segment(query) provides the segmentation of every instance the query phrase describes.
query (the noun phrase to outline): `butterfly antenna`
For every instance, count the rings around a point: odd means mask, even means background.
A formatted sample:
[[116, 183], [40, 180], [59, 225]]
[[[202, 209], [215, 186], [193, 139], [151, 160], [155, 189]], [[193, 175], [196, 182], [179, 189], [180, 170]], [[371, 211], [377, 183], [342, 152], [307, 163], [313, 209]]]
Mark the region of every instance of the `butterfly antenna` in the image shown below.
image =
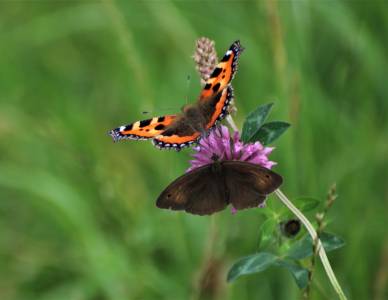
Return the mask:
[[191, 76], [189, 75], [187, 75], [186, 91], [185, 103], [187, 106], [188, 102], [188, 97], [191, 81]]
[[[170, 107], [169, 108], [159, 109], [157, 109], [157, 111], [159, 114], [167, 111], [171, 111], [176, 110], [176, 108]], [[143, 115], [154, 114], [156, 113], [153, 111], [143, 111], [141, 112]]]

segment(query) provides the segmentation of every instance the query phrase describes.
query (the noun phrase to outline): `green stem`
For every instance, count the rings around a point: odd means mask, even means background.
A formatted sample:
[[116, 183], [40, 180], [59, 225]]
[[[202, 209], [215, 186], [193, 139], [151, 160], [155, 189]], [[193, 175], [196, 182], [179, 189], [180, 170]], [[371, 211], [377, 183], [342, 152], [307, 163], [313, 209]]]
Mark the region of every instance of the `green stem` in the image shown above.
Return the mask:
[[333, 287], [341, 300], [347, 300], [346, 296], [342, 290], [332, 269], [323, 246], [314, 228], [307, 218], [303, 214], [302, 212], [298, 210], [286, 196], [278, 189], [275, 192], [275, 193], [283, 203], [283, 204], [287, 206], [304, 225], [312, 238], [313, 241], [317, 241], [317, 250], [325, 270]]
[[[298, 210], [288, 198], [278, 189], [275, 192], [275, 193], [283, 203], [283, 204], [287, 206], [304, 225], [312, 238], [313, 243], [315, 241], [318, 253], [325, 270], [329, 278], [330, 282], [341, 300], [347, 300], [347, 299], [332, 269], [323, 246], [314, 228], [307, 218], [303, 214], [302, 212]], [[239, 131], [231, 115], [230, 114], [225, 118], [234, 131]]]

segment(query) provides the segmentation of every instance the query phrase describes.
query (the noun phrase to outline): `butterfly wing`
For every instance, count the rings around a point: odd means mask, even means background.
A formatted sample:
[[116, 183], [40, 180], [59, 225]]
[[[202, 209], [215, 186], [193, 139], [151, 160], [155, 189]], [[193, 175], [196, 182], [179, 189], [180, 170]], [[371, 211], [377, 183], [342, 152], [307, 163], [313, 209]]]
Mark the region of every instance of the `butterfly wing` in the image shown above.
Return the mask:
[[282, 177], [278, 174], [270, 170], [252, 163], [237, 161], [224, 161], [222, 164], [225, 175], [225, 181], [230, 203], [238, 210], [248, 208], [255, 207], [264, 202], [266, 196], [276, 190], [282, 183]]
[[200, 104], [200, 108], [204, 117], [206, 121], [206, 129], [208, 130], [215, 126], [218, 122], [225, 118], [228, 112], [227, 110], [229, 105], [233, 99], [233, 90], [230, 84], [228, 87], [217, 94], [206, 102]]
[[173, 148], [178, 151], [183, 148], [189, 146], [197, 141], [200, 137], [201, 133], [195, 128], [193, 123], [184, 116], [181, 116], [174, 122], [169, 126], [162, 132], [154, 138], [153, 142], [156, 147], [160, 148]]
[[217, 94], [205, 104], [199, 106], [193, 109], [198, 109], [198, 118], [190, 118], [185, 114], [177, 119], [154, 139], [154, 143], [158, 148], [172, 147], [178, 150], [190, 145], [198, 140], [201, 136], [200, 128], [207, 131], [217, 124], [216, 123], [224, 118], [227, 113], [226, 109], [233, 98], [233, 91], [231, 85], [227, 88]]
[[144, 139], [150, 139], [161, 134], [164, 130], [176, 120], [177, 115], [165, 115], [167, 116], [156, 117], [149, 119], [135, 122], [131, 124], [118, 127], [114, 129], [109, 132], [115, 142], [124, 139], [131, 139], [135, 140]]
[[196, 108], [201, 116], [201, 120], [193, 120], [184, 115], [179, 117], [172, 115], [161, 117], [157, 117], [137, 122], [111, 130], [109, 133], [115, 141], [123, 139], [152, 139], [155, 146], [159, 148], [172, 148], [179, 150], [194, 143], [200, 138], [203, 131], [211, 129], [218, 121], [223, 119], [227, 113], [227, 108], [233, 97], [233, 92], [232, 88], [229, 84], [233, 78], [237, 68], [238, 57], [243, 49], [239, 41], [235, 41], [225, 54], [223, 58], [213, 71], [206, 83], [200, 95]]
[[213, 71], [206, 83], [201, 93], [198, 101], [198, 105], [206, 124], [204, 127], [208, 130], [214, 126], [217, 122], [222, 120], [228, 114], [227, 110], [230, 103], [233, 99], [233, 90], [230, 84], [237, 70], [238, 59], [243, 49], [239, 41], [235, 41], [230, 47], [222, 59]]
[[233, 78], [237, 69], [238, 63], [238, 59], [240, 55], [244, 48], [241, 45], [239, 41], [235, 41], [230, 47], [221, 60], [215, 68], [206, 82], [204, 87], [200, 95], [199, 102], [205, 102], [219, 92], [226, 88]]
[[214, 164], [209, 164], [191, 171], [178, 178], [174, 181], [161, 193], [156, 202], [156, 206], [160, 208], [176, 210], [184, 210], [187, 212], [198, 215], [208, 215], [224, 209], [227, 205], [224, 182], [222, 173], [214, 171]]
[[243, 49], [239, 41], [235, 41], [225, 54], [223, 58], [213, 71], [206, 83], [200, 95], [197, 105], [202, 119], [200, 120], [194, 120], [184, 117], [174, 123], [156, 138], [154, 139], [154, 143], [158, 148], [172, 147], [178, 150], [190, 145], [195, 142], [201, 137], [201, 133], [195, 123], [201, 123], [203, 130], [210, 130], [217, 122], [221, 120], [226, 116], [228, 106], [233, 98], [233, 90], [229, 83], [232, 80], [237, 69], [237, 62], [240, 54]]

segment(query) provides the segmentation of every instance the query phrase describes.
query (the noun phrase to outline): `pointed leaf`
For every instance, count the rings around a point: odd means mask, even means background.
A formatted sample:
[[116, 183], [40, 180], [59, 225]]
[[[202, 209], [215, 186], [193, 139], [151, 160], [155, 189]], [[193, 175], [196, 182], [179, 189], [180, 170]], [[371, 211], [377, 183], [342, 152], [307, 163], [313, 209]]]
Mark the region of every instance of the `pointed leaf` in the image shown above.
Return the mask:
[[[294, 243], [289, 250], [287, 256], [291, 258], [299, 260], [311, 256], [313, 253], [313, 245], [311, 237], [307, 235], [300, 240]], [[346, 244], [343, 239], [333, 234], [325, 232], [321, 232], [320, 239], [326, 252], [328, 252], [342, 247]]]
[[345, 242], [342, 238], [331, 233], [325, 232], [323, 232], [320, 234], [320, 238], [323, 244], [325, 250], [328, 252], [342, 247], [345, 246]]
[[270, 144], [283, 134], [290, 126], [290, 124], [286, 122], [278, 121], [273, 121], [275, 122], [270, 122], [263, 125], [249, 140], [249, 142], [252, 142], [259, 141], [264, 145]]
[[243, 125], [242, 133], [241, 136], [241, 140], [245, 142], [249, 142], [257, 133], [264, 122], [271, 109], [273, 105], [273, 103], [269, 103], [269, 104], [262, 105], [248, 115]]
[[256, 254], [245, 257], [236, 262], [229, 271], [227, 277], [227, 281], [229, 282], [233, 281], [239, 277], [243, 275], [262, 272], [275, 263], [278, 257], [270, 253], [266, 252], [263, 252]]
[[288, 259], [283, 259], [271, 253], [265, 252], [260, 252], [260, 253], [242, 258], [233, 265], [228, 274], [227, 279], [228, 282], [231, 282], [243, 275], [263, 272], [267, 269], [272, 266], [280, 267], [284, 268], [289, 271], [292, 275], [299, 288], [302, 289], [306, 287], [308, 282], [308, 270], [302, 267], [296, 262], [292, 260]]
[[281, 259], [279, 258], [277, 262], [276, 263], [277, 266], [285, 268], [291, 273], [296, 283], [300, 289], [303, 289], [307, 287], [308, 283], [308, 273], [309, 273], [307, 269], [300, 266], [296, 263], [293, 261]]
[[273, 218], [269, 218], [260, 226], [259, 233], [259, 245], [260, 249], [263, 249], [269, 245], [271, 241], [274, 237], [273, 233], [275, 228], [277, 224], [276, 220]]
[[294, 200], [297, 207], [303, 212], [308, 212], [313, 210], [318, 207], [321, 202], [320, 200], [312, 197], [299, 197]]

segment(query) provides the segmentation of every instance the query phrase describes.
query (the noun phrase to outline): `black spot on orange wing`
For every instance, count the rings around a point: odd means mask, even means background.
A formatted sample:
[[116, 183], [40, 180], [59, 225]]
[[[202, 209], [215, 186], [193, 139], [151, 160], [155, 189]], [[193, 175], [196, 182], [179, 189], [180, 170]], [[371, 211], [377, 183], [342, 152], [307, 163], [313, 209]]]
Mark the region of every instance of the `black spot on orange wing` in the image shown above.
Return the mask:
[[221, 99], [222, 94], [221, 92], [215, 95], [217, 96], [214, 97], [214, 101], [212, 101], [211, 106], [216, 106], [217, 102]]
[[146, 119], [148, 120], [144, 120], [140, 121], [140, 125], [139, 126], [140, 128], [145, 127], [151, 124], [151, 121], [154, 119]]
[[167, 130], [163, 132], [163, 137], [169, 137], [176, 134], [174, 130], [168, 129]]
[[212, 89], [214, 93], [217, 93], [220, 88], [221, 84], [219, 83], [218, 83], [214, 85]]
[[162, 124], [157, 124], [159, 125], [155, 126], [155, 130], [162, 130], [166, 127]]
[[224, 56], [221, 61], [221, 62], [225, 62], [229, 61], [229, 60], [231, 56], [231, 54], [228, 54], [224, 55]]
[[164, 128], [170, 125], [175, 121], [176, 117], [175, 115], [166, 115], [168, 116], [156, 117], [149, 119], [135, 122], [129, 125], [121, 126], [110, 131], [109, 133], [112, 137], [114, 141], [118, 141], [124, 139], [137, 140], [141, 140], [152, 139], [157, 136], [161, 134]]
[[173, 125], [169, 126], [158, 135], [154, 138], [153, 142], [156, 147], [161, 148], [172, 148], [178, 151], [183, 148], [191, 145], [197, 141], [200, 136], [200, 132], [194, 129], [192, 124], [183, 118], [173, 124]]
[[243, 50], [243, 49], [239, 41], [235, 41], [230, 47], [222, 59], [214, 69], [206, 83], [204, 88], [200, 94], [199, 101], [202, 102], [208, 101], [210, 97], [224, 89], [229, 85], [234, 76], [237, 69], [237, 64], [240, 54]]
[[211, 83], [207, 83], [204, 87], [204, 90], [209, 90], [211, 87], [212, 86]]
[[233, 89], [230, 84], [227, 88], [219, 92], [213, 97], [209, 98], [207, 101], [202, 103], [201, 108], [204, 117], [206, 121], [206, 128], [209, 129], [213, 127], [217, 122], [223, 120], [228, 113], [227, 109], [231, 102], [233, 98]]
[[211, 78], [217, 77], [220, 73], [221, 75], [221, 73], [223, 69], [219, 67], [216, 67], [212, 73], [210, 77]]

